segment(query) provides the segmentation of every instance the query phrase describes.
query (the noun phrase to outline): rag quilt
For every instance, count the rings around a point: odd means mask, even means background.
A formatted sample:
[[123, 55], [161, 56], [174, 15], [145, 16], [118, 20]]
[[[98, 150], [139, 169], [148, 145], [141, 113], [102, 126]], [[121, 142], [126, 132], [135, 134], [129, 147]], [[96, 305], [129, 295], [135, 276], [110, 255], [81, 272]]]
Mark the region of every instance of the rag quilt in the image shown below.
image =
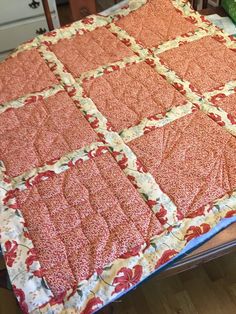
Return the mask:
[[5, 61], [0, 64], [0, 238], [2, 250], [15, 294], [24, 313], [41, 314], [77, 313], [91, 314], [122, 295], [178, 256], [191, 243], [196, 247], [196, 238], [214, 234], [222, 228], [221, 221], [236, 222], [236, 40], [223, 32], [193, 10], [187, 0], [131, 0], [127, 6], [110, 16], [93, 15], [65, 27], [42, 35], [22, 45]]

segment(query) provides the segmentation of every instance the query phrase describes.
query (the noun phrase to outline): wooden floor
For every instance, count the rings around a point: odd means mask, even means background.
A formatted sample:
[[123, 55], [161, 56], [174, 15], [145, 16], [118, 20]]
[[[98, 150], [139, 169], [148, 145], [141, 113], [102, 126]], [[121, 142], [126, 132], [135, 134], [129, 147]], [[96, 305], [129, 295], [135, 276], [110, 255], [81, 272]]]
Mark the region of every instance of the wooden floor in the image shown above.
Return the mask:
[[142, 285], [132, 292], [123, 297], [121, 300], [114, 303], [105, 311], [100, 311], [100, 314], [106, 313], [109, 314], [236, 314], [236, 253], [234, 253], [196, 268], [173, 277], [161, 280], [157, 280], [157, 278], [153, 278]]
[[[109, 306], [105, 310], [101, 310], [99, 314], [192, 314], [236, 314], [236, 252], [211, 262], [173, 277], [161, 280], [157, 278], [153, 278], [148, 281], [116, 302]], [[4, 289], [0, 289], [0, 314], [19, 314], [21, 313], [17, 306], [12, 292], [8, 291]]]

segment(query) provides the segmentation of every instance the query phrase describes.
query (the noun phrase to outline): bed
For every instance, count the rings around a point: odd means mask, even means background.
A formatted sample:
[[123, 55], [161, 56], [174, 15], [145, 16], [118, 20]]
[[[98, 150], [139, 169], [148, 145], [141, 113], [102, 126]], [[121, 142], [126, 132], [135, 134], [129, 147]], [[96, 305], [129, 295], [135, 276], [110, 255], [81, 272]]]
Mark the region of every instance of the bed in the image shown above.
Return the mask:
[[220, 231], [236, 221], [236, 110], [236, 41], [193, 10], [186, 0], [131, 0], [128, 5], [109, 16], [93, 15], [65, 27], [40, 36], [20, 46], [0, 67], [0, 236], [1, 246], [14, 292], [24, 313], [74, 313], [91, 314], [123, 295], [149, 277], [162, 271]]

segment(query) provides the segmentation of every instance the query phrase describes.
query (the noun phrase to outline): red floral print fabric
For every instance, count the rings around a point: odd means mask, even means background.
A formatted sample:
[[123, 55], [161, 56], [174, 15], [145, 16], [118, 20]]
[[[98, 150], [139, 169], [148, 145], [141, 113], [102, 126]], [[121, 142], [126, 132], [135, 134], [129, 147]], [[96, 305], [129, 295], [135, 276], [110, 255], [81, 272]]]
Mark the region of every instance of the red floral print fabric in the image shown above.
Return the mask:
[[180, 12], [177, 12], [170, 1], [165, 1], [164, 5], [161, 1], [150, 0], [147, 5], [142, 8], [138, 11], [134, 12], [128, 16], [122, 19], [116, 23], [118, 26], [127, 31], [130, 35], [134, 37], [146, 47], [151, 47], [156, 46], [173, 38], [179, 35], [185, 34], [185, 33], [196, 30], [196, 26], [190, 23], [192, 21], [184, 20]]
[[60, 157], [64, 154], [87, 145], [95, 141], [97, 137], [82, 114], [77, 110], [75, 105], [64, 91], [46, 99], [35, 102], [16, 109], [12, 108], [0, 114], [0, 120], [1, 128], [0, 132], [2, 139], [0, 142], [0, 150], [1, 158], [4, 162], [9, 176], [16, 176], [28, 170]]
[[177, 106], [182, 104], [187, 101], [180, 93], [169, 84], [149, 66], [145, 63], [139, 63], [101, 77], [91, 81], [85, 82], [83, 86], [88, 96], [93, 100], [97, 107], [110, 121], [116, 131], [132, 126], [138, 123], [144, 118], [156, 114], [161, 113], [169, 109], [173, 106]]
[[[118, 166], [110, 155], [105, 155], [86, 162], [78, 167], [73, 168], [67, 172], [40, 183], [31, 190], [17, 193], [17, 200], [27, 223], [40, 262], [43, 268], [44, 275], [53, 291], [57, 295], [81, 281], [88, 278], [96, 271], [128, 251], [163, 231], [159, 221], [144, 202], [130, 182], [122, 173]], [[14, 244], [8, 254], [10, 264], [14, 256]], [[37, 215], [37, 223], [34, 222]], [[43, 242], [46, 237], [47, 241]]]
[[236, 78], [235, 70], [236, 66], [236, 57], [235, 53], [216, 40], [208, 37], [206, 37], [196, 41], [192, 42], [185, 45], [184, 44], [175, 49], [164, 52], [160, 56], [161, 60], [163, 61], [181, 77], [192, 83], [192, 85], [202, 93], [215, 89]]
[[25, 95], [26, 94], [34, 92], [39, 91], [49, 86], [57, 83], [56, 78], [43, 61], [39, 53], [35, 50], [31, 50], [20, 54], [15, 58], [9, 60], [0, 64], [0, 104], [10, 101]]
[[[60, 42], [52, 47], [52, 50], [56, 55], [59, 59], [75, 77], [77, 77], [84, 72], [90, 71], [108, 63], [114, 62], [119, 60], [133, 55], [133, 52], [117, 39], [105, 28], [100, 28], [92, 32], [89, 32], [83, 35], [76, 35], [73, 39], [60, 41]], [[70, 52], [68, 55], [68, 49]], [[94, 54], [95, 50], [97, 52]]]
[[236, 163], [233, 152], [236, 145], [236, 140], [231, 135], [226, 133], [221, 127], [211, 121], [208, 117], [198, 111], [191, 116], [187, 116], [152, 132], [140, 138], [135, 140], [129, 144], [140, 159], [147, 168], [153, 175], [164, 192], [168, 194], [173, 200], [182, 216], [183, 217], [191, 217], [201, 214], [201, 208], [235, 189], [236, 185]]

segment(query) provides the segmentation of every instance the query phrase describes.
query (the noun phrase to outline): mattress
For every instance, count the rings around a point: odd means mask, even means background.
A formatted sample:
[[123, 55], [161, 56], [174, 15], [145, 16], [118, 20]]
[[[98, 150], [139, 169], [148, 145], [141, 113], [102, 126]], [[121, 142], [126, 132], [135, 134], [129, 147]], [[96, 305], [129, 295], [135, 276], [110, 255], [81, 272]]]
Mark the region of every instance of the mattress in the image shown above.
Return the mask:
[[130, 0], [128, 5], [109, 16], [93, 15], [60, 29], [44, 34], [22, 45], [5, 61], [0, 64], [0, 243], [14, 291], [24, 313], [76, 313], [91, 314], [135, 287], [145, 279], [166, 267], [183, 253], [197, 246], [223, 228], [236, 221], [236, 45], [236, 41], [193, 10], [186, 0]]

